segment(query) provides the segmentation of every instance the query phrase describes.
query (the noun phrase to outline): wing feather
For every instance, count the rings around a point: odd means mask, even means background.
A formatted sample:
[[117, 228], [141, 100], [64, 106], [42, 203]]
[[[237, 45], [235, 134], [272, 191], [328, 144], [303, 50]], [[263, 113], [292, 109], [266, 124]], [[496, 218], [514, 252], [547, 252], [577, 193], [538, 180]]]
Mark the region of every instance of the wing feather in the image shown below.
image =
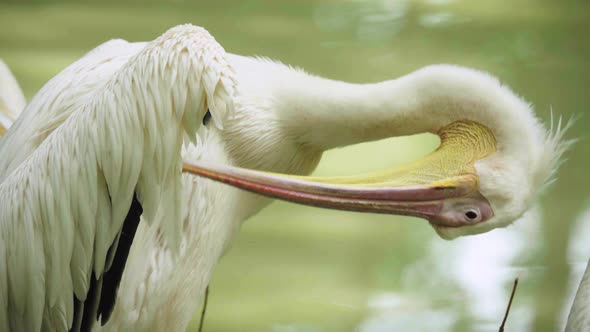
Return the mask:
[[[9, 289], [7, 283], [8, 281], [7, 264], [0, 264], [0, 331], [9, 331], [9, 326], [10, 326], [8, 306]], [[6, 249], [4, 245], [0, 245], [0, 261], [6, 262], [8, 258], [6, 254]], [[3, 233], [0, 231], [0, 239], [1, 243], [6, 243], [6, 239]]]
[[0, 137], [9, 128], [19, 115], [24, 108], [25, 107], [26, 101], [21, 89], [16, 79], [13, 75], [8, 66], [0, 59]]
[[[0, 303], [2, 311], [0, 317], [8, 317], [9, 330], [39, 331], [41, 326], [66, 332], [80, 316], [74, 310], [74, 296], [81, 300], [93, 289], [93, 295], [108, 294], [114, 298], [119, 276], [104, 286], [101, 277], [111, 266], [106, 262], [109, 249], [116, 241], [135, 195], [144, 209], [143, 218], [149, 223], [157, 215], [166, 215], [166, 222], [159, 225], [172, 249], [178, 248], [181, 229], [181, 167], [180, 151], [184, 135], [195, 136], [198, 126], [185, 124], [185, 120], [202, 118], [207, 111], [206, 105], [228, 105], [222, 99], [233, 95], [235, 87], [222, 84], [222, 78], [233, 75], [222, 48], [205, 29], [187, 25], [173, 28], [157, 39], [141, 47], [128, 49], [135, 54], [108, 75], [95, 80], [102, 83], [96, 85], [81, 83], [83, 87], [74, 88], [60, 79], [42, 88], [40, 100], [50, 100], [51, 108], [44, 108], [34, 99], [0, 144], [0, 235], [2, 239], [0, 254], [5, 253], [6, 260], [0, 264], [0, 287], [7, 286]], [[74, 68], [93, 67], [80, 76], [85, 77], [100, 67], [84, 58]], [[37, 121], [23, 125], [38, 114], [49, 116], [50, 125]], [[220, 120], [231, 110], [218, 107], [210, 112]], [[205, 101], [195, 105], [189, 95], [208, 96]], [[95, 59], [107, 50], [89, 52], [88, 57]], [[97, 299], [87, 299], [89, 305], [98, 307]], [[72, 89], [81, 95], [65, 98]], [[110, 311], [113, 304], [106, 299], [104, 307]], [[76, 308], [92, 309], [76, 302]], [[54, 95], [51, 85], [63, 94]], [[82, 328], [87, 322], [81, 321]]]
[[566, 332], [587, 331], [590, 329], [590, 261], [589, 261], [579, 285], [569, 313], [565, 330]]

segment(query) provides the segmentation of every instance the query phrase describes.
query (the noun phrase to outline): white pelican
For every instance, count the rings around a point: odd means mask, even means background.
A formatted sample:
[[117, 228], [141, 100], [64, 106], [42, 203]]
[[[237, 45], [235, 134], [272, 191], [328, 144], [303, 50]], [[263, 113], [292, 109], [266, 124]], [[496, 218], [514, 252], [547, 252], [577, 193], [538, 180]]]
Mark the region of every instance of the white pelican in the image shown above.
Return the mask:
[[[0, 331], [90, 331], [97, 318], [107, 321], [112, 311], [118, 286], [140, 216], [156, 224], [172, 251], [177, 252], [181, 230], [181, 167], [180, 152], [184, 134], [193, 137], [208, 109], [216, 121], [221, 121], [233, 107], [230, 103], [234, 92], [233, 72], [226, 60], [225, 52], [204, 29], [191, 26], [181, 26], [171, 29], [159, 38], [141, 48], [114, 42], [109, 47], [123, 47], [129, 52], [123, 57], [106, 57], [98, 50], [90, 53], [47, 84], [31, 102], [0, 142], [0, 327]], [[117, 69], [97, 68], [111, 63], [116, 64]]]
[[1, 137], [18, 116], [25, 106], [26, 102], [25, 98], [19, 86], [17, 81], [5, 63], [0, 59], [0, 135]]
[[[535, 116], [530, 105], [489, 74], [470, 69], [447, 65], [430, 66], [393, 80], [369, 84], [355, 84], [321, 78], [265, 58], [252, 58], [227, 53], [226, 57], [235, 76], [236, 95], [224, 101], [235, 106], [232, 114], [222, 120], [214, 109], [203, 120], [203, 126], [183, 145], [184, 170], [270, 196], [306, 204], [349, 210], [410, 215], [428, 219], [440, 236], [447, 238], [479, 233], [510, 224], [525, 212], [553, 173], [565, 148], [560, 130], [547, 131]], [[168, 216], [150, 214], [155, 227], [140, 222], [129, 253], [112, 316], [103, 316], [98, 329], [117, 331], [184, 331], [195, 313], [214, 268], [243, 221], [270, 203], [269, 199], [199, 177], [183, 175], [182, 237], [177, 257], [173, 256], [174, 243], [163, 236], [158, 225], [169, 225]], [[31, 102], [0, 144], [0, 181], [21, 164], [31, 154], [35, 155], [57, 132], [78, 114], [70, 107], [97, 93], [125, 93], [142, 103], [144, 90], [105, 84], [128, 66], [149, 67], [154, 64], [136, 57], [154, 44], [133, 43], [117, 40], [102, 45], [68, 68], [47, 84]], [[441, 139], [441, 146], [430, 155], [399, 169], [382, 171], [372, 175], [330, 178], [305, 178], [314, 170], [324, 151], [356, 143], [426, 132], [437, 134]], [[148, 86], [157, 95], [159, 80]], [[143, 133], [147, 135], [160, 128], [144, 127]], [[115, 174], [110, 178], [126, 181], [126, 175]], [[97, 123], [97, 131], [108, 128], [107, 123]], [[167, 35], [159, 38], [164, 53]], [[160, 146], [171, 160], [176, 155]], [[60, 202], [71, 200], [73, 196], [60, 196]], [[63, 321], [68, 322], [72, 315], [68, 310]], [[175, 84], [169, 91], [174, 95], [179, 86]], [[248, 170], [244, 168], [276, 173], [271, 174]], [[118, 117], [109, 123], [117, 127]], [[301, 176], [284, 176], [277, 173], [296, 174]], [[210, 124], [210, 116], [219, 126]], [[127, 167], [127, 159], [118, 164]]]
[[573, 302], [568, 317], [565, 331], [567, 332], [590, 331], [590, 262], [589, 262], [579, 285]]

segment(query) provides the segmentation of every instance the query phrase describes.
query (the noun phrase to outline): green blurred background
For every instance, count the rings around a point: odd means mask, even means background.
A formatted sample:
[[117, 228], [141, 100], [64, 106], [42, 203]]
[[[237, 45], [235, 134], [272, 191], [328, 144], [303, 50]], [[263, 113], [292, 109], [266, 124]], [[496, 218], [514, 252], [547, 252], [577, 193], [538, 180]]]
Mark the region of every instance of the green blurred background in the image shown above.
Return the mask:
[[[200, 1], [176, 0], [0, 1], [0, 56], [12, 69], [29, 99], [47, 80], [96, 45], [114, 37], [135, 41], [151, 40], [176, 24], [191, 23], [206, 27], [229, 52], [247, 55], [265, 55], [330, 78], [360, 82], [389, 79], [432, 63], [454, 63], [492, 72], [534, 104], [540, 117], [548, 121], [551, 111], [566, 118], [576, 115], [577, 120], [568, 137], [579, 139], [559, 173], [559, 179], [532, 212], [508, 229], [450, 242], [439, 240], [427, 224], [404, 218], [322, 210], [277, 202], [246, 223], [234, 245], [215, 271], [204, 331], [371, 331], [497, 331], [514, 277], [520, 276], [520, 284], [506, 331], [561, 331], [572, 295], [590, 253], [590, 212], [588, 208], [590, 180], [586, 175], [590, 144], [586, 136], [590, 121], [585, 111], [590, 101], [590, 1], [507, 0], [481, 1], [455, 0], [314, 0], [292, 1], [284, 0]], [[435, 138], [418, 135], [354, 146], [326, 153], [316, 174], [350, 174], [406, 162], [425, 154], [436, 146]], [[196, 330], [198, 313], [189, 329]]]

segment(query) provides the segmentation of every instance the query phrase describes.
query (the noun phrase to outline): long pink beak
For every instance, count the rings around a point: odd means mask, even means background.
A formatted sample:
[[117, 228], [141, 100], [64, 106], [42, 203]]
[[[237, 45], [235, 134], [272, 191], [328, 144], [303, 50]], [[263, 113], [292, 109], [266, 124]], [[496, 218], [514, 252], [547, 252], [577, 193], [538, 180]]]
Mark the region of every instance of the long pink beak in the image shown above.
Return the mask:
[[306, 205], [341, 210], [413, 216], [426, 219], [435, 227], [457, 227], [476, 224], [490, 219], [494, 214], [489, 202], [477, 191], [477, 184], [469, 177], [455, 179], [453, 185], [437, 186], [422, 185], [399, 187], [376, 186], [365, 177], [360, 177], [352, 184], [331, 184], [331, 178], [314, 179], [262, 172], [225, 165], [218, 165], [202, 161], [190, 163], [184, 162], [183, 172], [201, 176], [252, 192], [269, 197]]

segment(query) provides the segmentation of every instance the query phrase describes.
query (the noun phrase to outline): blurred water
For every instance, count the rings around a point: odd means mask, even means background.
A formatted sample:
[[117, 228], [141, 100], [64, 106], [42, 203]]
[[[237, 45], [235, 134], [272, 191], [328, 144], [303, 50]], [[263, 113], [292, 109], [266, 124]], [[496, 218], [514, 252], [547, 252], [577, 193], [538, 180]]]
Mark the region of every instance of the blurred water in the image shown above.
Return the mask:
[[[549, 119], [549, 109], [566, 117], [580, 115], [569, 136], [582, 138], [568, 156], [557, 181], [543, 197], [538, 207], [510, 228], [450, 242], [439, 240], [429, 226], [412, 219], [321, 210], [277, 202], [245, 224], [239, 239], [214, 274], [205, 331], [496, 331], [501, 321], [514, 277], [521, 278], [506, 331], [546, 331], [561, 330], [579, 280], [590, 254], [590, 226], [588, 160], [590, 144], [586, 138], [590, 118], [584, 114], [589, 103], [588, 86], [590, 50], [590, 4], [586, 1], [512, 0], [480, 1], [456, 0], [304, 0], [295, 2], [286, 0], [202, 1], [157, 0], [19, 1], [0, 1], [0, 55], [13, 69], [28, 96], [32, 96], [46, 80], [94, 46], [114, 37], [136, 40], [151, 40], [173, 25], [189, 22], [206, 27], [229, 52], [270, 56], [331, 78], [360, 82], [387, 80], [432, 63], [454, 63], [492, 72], [534, 104], [541, 119]], [[411, 161], [433, 149], [438, 142], [427, 134], [412, 138], [392, 139], [328, 152], [316, 173], [320, 175], [351, 174]]]
[[[517, 261], [531, 255], [539, 244], [538, 240], [540, 214], [539, 210], [532, 210], [518, 223], [512, 227], [491, 232], [475, 237], [460, 238], [452, 242], [444, 242], [434, 239], [429, 243], [429, 249], [426, 255], [403, 270], [402, 294], [388, 293], [376, 295], [369, 299], [369, 307], [375, 310], [374, 317], [369, 318], [362, 326], [361, 331], [380, 331], [383, 326], [401, 326], [409, 324], [408, 320], [412, 322], [410, 331], [453, 331], [462, 313], [469, 331], [497, 331], [507, 305], [512, 283], [515, 278], [535, 278], [535, 269], [531, 267], [519, 265]], [[508, 321], [507, 331], [528, 331], [532, 325], [532, 308], [530, 303], [520, 301], [512, 307], [512, 315], [519, 318]], [[379, 323], [374, 325], [376, 319]]]

